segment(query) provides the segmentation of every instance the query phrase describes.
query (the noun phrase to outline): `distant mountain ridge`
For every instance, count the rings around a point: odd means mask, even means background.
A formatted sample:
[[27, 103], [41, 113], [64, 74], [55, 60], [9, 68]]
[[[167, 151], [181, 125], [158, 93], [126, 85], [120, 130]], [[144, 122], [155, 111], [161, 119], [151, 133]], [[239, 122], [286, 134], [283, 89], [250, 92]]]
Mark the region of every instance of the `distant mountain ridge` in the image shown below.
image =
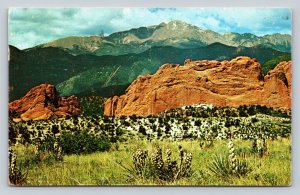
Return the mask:
[[249, 33], [240, 34], [238, 33], [226, 33], [222, 34], [209, 30], [203, 30], [196, 26], [177, 20], [152, 26], [135, 28], [125, 31], [113, 33], [107, 37], [101, 36], [79, 37], [73, 36], [60, 39], [36, 46], [40, 48], [51, 47], [57, 47], [65, 50], [74, 55], [85, 54], [92, 54], [100, 56], [105, 55], [122, 55], [132, 53], [140, 53], [145, 51], [154, 46], [170, 46], [180, 48], [196, 48], [206, 46], [211, 44], [217, 42], [230, 46], [239, 47], [253, 47], [259, 45], [284, 52], [291, 52], [291, 35], [285, 34], [278, 34], [280, 33], [269, 35], [259, 36]]

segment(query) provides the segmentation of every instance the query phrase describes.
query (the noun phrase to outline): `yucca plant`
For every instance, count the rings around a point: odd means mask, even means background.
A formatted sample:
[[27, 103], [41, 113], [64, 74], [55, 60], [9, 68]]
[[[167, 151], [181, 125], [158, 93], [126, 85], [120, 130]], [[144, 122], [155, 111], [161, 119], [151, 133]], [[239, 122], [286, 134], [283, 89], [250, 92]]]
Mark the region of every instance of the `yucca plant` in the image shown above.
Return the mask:
[[221, 177], [226, 177], [235, 176], [239, 177], [247, 175], [248, 173], [252, 171], [252, 169], [249, 165], [247, 161], [238, 159], [236, 158], [234, 145], [233, 141], [234, 140], [230, 137], [228, 145], [229, 152], [228, 156], [214, 156], [212, 163], [208, 166], [208, 169], [214, 174]]
[[245, 176], [251, 172], [252, 172], [252, 168], [247, 161], [243, 160], [237, 160], [236, 170], [235, 175], [239, 177]]
[[55, 141], [54, 144], [54, 152], [53, 150], [55, 158], [55, 159], [59, 161], [63, 161], [63, 155], [62, 148], [61, 144], [57, 141]]
[[219, 155], [215, 155], [211, 164], [209, 164], [208, 169], [214, 174], [220, 177], [229, 177], [227, 176], [231, 175], [231, 170], [229, 162], [227, 157], [226, 157]]
[[35, 161], [37, 162], [41, 161], [41, 155], [40, 146], [41, 146], [39, 142], [38, 141], [35, 145], [34, 143], [34, 147]]
[[208, 170], [209, 170], [215, 175], [219, 177], [227, 178], [232, 176], [241, 177], [245, 176], [251, 172], [252, 172], [252, 168], [249, 165], [247, 161], [237, 159], [236, 162], [235, 168], [234, 169], [232, 168], [230, 159], [225, 156], [217, 155], [219, 156], [214, 156], [211, 164], [208, 165]]
[[261, 139], [259, 139], [255, 138], [252, 144], [252, 148], [253, 152], [258, 153], [258, 154], [261, 158], [265, 156], [265, 154], [266, 156], [268, 152], [267, 141], [265, 138]]
[[171, 160], [172, 153], [171, 149], [167, 149], [165, 158], [163, 158], [162, 151], [161, 147], [157, 147], [150, 157], [148, 155], [148, 151], [139, 149], [133, 153], [132, 158], [133, 162], [133, 166], [129, 168], [123, 165], [119, 161], [118, 164], [126, 171], [125, 175], [129, 178], [127, 179], [133, 180], [137, 177], [145, 179], [155, 179], [161, 181], [173, 181], [185, 177], [190, 177], [193, 173], [191, 165], [192, 161], [192, 154], [184, 152], [180, 144], [178, 147], [179, 156], [179, 160]]
[[11, 146], [9, 148], [9, 182], [14, 185], [22, 185], [26, 183], [28, 171], [25, 173], [24, 174], [22, 168], [21, 164], [17, 165], [17, 157], [15, 153], [15, 152]]

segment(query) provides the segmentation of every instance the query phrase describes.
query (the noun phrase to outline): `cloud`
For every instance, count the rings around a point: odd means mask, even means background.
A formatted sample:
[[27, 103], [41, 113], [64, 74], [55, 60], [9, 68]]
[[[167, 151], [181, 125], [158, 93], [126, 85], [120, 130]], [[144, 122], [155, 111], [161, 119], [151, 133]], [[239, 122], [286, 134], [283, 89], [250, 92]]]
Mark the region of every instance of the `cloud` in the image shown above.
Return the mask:
[[43, 8], [11, 8], [9, 16], [9, 43], [23, 49], [64, 37], [73, 35], [78, 36], [86, 36], [98, 34], [103, 30], [105, 34], [110, 34], [114, 32], [127, 30], [133, 28], [144, 26], [156, 25], [162, 22], [168, 22], [172, 20], [181, 20], [204, 29], [209, 29], [221, 33], [227, 32], [250, 33], [261, 35], [276, 33], [286, 33], [291, 34], [291, 10], [282, 8]]

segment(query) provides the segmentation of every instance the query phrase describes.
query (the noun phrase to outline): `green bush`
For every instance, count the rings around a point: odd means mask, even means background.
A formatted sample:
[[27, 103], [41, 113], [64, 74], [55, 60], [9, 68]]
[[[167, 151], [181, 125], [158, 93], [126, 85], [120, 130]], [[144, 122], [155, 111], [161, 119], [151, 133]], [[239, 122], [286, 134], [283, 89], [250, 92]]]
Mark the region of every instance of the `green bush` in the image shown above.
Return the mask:
[[103, 97], [95, 96], [90, 96], [88, 97], [83, 97], [79, 98], [80, 106], [80, 108], [82, 115], [87, 116], [99, 115], [103, 115], [103, 109], [104, 99]]
[[73, 132], [65, 132], [61, 135], [60, 139], [60, 143], [62, 148], [62, 152], [65, 154], [86, 154], [98, 151], [106, 151], [111, 147], [111, 143], [107, 140], [102, 138], [99, 138], [89, 134], [86, 130], [78, 132], [71, 133]]
[[230, 161], [226, 156], [222, 156], [221, 155], [217, 156], [214, 156], [213, 160], [208, 166], [208, 168], [214, 175], [225, 178], [227, 177], [234, 176], [241, 177], [246, 175], [252, 171], [252, 169], [249, 165], [247, 161], [239, 160], [239, 158], [236, 162], [236, 166], [234, 170], [232, 167]]
[[291, 54], [288, 54], [284, 55], [278, 56], [264, 63], [262, 67], [263, 74], [265, 75], [269, 72], [267, 71], [274, 69], [280, 62], [285, 61], [290, 61], [291, 59]]

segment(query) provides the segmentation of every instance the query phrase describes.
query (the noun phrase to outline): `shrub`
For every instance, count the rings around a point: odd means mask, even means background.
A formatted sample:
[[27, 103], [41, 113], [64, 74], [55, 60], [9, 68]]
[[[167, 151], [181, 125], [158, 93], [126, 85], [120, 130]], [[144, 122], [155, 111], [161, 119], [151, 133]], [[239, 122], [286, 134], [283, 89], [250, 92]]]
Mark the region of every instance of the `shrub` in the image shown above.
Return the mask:
[[65, 154], [86, 154], [98, 151], [106, 151], [111, 147], [111, 143], [108, 140], [91, 135], [85, 130], [83, 131], [77, 132], [71, 133], [73, 132], [65, 132], [61, 135], [60, 139], [60, 143], [62, 148], [62, 152]]
[[79, 99], [81, 114], [85, 116], [102, 115], [103, 115], [103, 108], [104, 98], [102, 97], [95, 96], [92, 96], [88, 97], [83, 97], [79, 98]]
[[143, 135], [147, 135], [146, 130], [144, 126], [140, 125], [139, 129], [139, 133], [142, 133]]
[[35, 145], [40, 144], [39, 150], [40, 149], [42, 151], [53, 151], [54, 149], [54, 144], [56, 140], [55, 136], [47, 136], [44, 140], [39, 143], [40, 142], [36, 142], [34, 143]]

